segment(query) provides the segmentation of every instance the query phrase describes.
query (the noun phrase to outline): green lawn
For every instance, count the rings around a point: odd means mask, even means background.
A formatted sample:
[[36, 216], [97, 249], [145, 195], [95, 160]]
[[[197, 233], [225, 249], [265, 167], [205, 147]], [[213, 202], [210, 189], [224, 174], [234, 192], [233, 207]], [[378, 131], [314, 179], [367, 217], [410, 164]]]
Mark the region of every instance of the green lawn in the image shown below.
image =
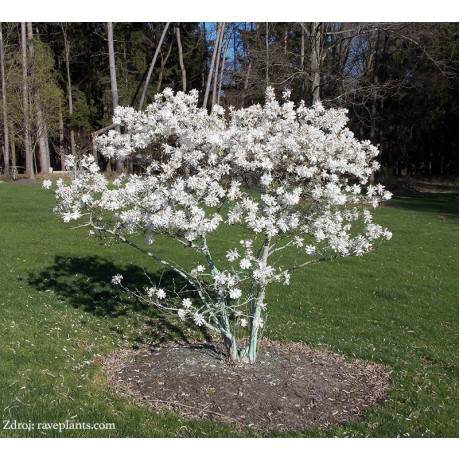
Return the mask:
[[[141, 265], [154, 274], [158, 267], [130, 248], [123, 245], [104, 250], [81, 229], [73, 230], [52, 215], [54, 192], [35, 185], [0, 183], [0, 254], [3, 262], [0, 267], [0, 408], [3, 420], [35, 423], [34, 430], [0, 430], [0, 437], [175, 437], [179, 436], [210, 437], [257, 436], [253, 431], [239, 432], [224, 423], [189, 422], [172, 413], [152, 413], [111, 394], [100, 374], [100, 363], [103, 355], [126, 343], [181, 337], [175, 323], [122, 297], [111, 289], [110, 278], [119, 271], [131, 283], [142, 281]], [[268, 299], [270, 316], [265, 336], [287, 342], [303, 342], [315, 347], [326, 348], [349, 356], [385, 364], [392, 372], [391, 390], [385, 403], [366, 412], [359, 422], [348, 425], [271, 436], [344, 437], [458, 437], [458, 205], [448, 194], [397, 195], [388, 206], [377, 210], [375, 221], [389, 228], [394, 236], [377, 251], [364, 257], [319, 264], [294, 275], [290, 286], [270, 286]], [[114, 423], [117, 429], [102, 431], [37, 429], [38, 423], [63, 422], [67, 420], [88, 423]], [[231, 230], [221, 234], [213, 241], [224, 255], [223, 241], [238, 238]], [[178, 250], [165, 242], [161, 250], [164, 255]]]

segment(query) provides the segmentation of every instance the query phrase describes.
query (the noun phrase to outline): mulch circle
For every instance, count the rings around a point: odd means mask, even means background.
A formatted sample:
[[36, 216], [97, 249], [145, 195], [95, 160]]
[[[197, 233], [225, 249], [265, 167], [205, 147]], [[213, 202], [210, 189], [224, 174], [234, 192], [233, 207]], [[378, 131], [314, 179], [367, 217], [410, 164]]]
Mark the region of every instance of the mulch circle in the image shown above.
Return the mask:
[[203, 418], [232, 423], [265, 431], [275, 430], [294, 431], [333, 424], [341, 424], [357, 420], [363, 410], [384, 400], [391, 376], [383, 365], [356, 360], [352, 361], [329, 351], [312, 349], [300, 344], [286, 344], [264, 341], [255, 365], [229, 363], [214, 347], [208, 344], [184, 344], [170, 343], [118, 349], [106, 356], [103, 361], [102, 370], [113, 390], [118, 394], [132, 398], [139, 404], [157, 410], [165, 407], [178, 411], [186, 418], [192, 419]]

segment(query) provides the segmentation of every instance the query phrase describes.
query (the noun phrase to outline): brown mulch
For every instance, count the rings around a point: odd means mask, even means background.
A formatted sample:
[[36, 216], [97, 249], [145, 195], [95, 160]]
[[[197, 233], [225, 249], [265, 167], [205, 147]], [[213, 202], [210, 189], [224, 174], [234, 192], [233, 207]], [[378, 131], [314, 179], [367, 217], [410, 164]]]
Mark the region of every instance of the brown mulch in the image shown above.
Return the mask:
[[190, 419], [203, 418], [232, 423], [265, 431], [276, 430], [300, 431], [311, 427], [356, 421], [363, 410], [384, 400], [389, 382], [389, 374], [382, 365], [360, 361], [350, 361], [329, 351], [312, 349], [300, 344], [286, 345], [265, 341], [254, 365], [229, 363], [214, 347], [204, 344], [167, 344], [118, 349], [106, 356], [103, 361], [102, 370], [112, 388], [117, 394], [130, 397], [140, 404], [155, 410], [166, 407], [180, 412], [182, 416]]

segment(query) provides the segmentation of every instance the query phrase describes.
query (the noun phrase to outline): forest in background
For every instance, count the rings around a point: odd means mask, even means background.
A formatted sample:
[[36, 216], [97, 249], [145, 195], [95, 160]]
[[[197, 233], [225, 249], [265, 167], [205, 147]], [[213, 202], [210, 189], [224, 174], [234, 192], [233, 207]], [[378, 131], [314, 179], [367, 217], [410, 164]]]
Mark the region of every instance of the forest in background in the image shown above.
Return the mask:
[[[93, 152], [93, 138], [111, 126], [114, 108], [119, 105], [145, 109], [157, 93], [168, 87], [176, 91], [199, 90], [199, 105], [211, 111], [213, 104], [238, 108], [263, 102], [266, 86], [273, 86], [278, 96], [288, 88], [295, 103], [305, 99], [307, 106], [321, 101], [325, 107], [346, 107], [349, 111], [350, 127], [359, 139], [370, 139], [380, 150], [381, 174], [391, 176], [458, 176], [458, 41], [459, 23], [453, 23], [248, 22], [114, 23], [89, 22], [45, 23], [3, 23], [0, 28], [1, 116], [2, 174], [10, 175], [15, 170], [30, 177], [63, 169], [64, 156], [70, 154], [78, 156]], [[135, 164], [108, 164], [99, 156], [99, 164], [108, 171], [139, 171]]]

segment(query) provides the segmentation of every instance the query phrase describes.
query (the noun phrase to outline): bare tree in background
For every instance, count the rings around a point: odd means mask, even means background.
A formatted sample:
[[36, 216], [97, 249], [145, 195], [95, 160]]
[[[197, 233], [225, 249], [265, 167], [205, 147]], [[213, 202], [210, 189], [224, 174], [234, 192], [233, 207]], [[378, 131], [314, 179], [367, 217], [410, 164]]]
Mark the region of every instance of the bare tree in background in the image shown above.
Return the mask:
[[[66, 85], [67, 89], [68, 109], [69, 116], [72, 117], [73, 113], [73, 108], [72, 89], [70, 69], [70, 53], [71, 45], [68, 36], [68, 23], [62, 23], [60, 24], [64, 42], [64, 50], [66, 73]], [[70, 127], [70, 145], [72, 157], [76, 155], [75, 136], [74, 128]], [[63, 157], [63, 153], [61, 151], [61, 157], [62, 169], [64, 169]], [[96, 158], [97, 161], [97, 155]]]
[[[111, 22], [107, 22], [108, 43], [110, 76], [111, 86], [112, 100], [113, 110], [114, 114], [118, 105], [118, 90], [116, 74], [115, 56], [114, 49], [113, 30], [113, 26]], [[116, 160], [116, 171], [122, 174], [123, 170], [123, 164], [120, 160]], [[115, 129], [120, 133], [120, 127], [116, 125]]]
[[310, 55], [311, 67], [310, 65], [311, 71], [312, 93], [312, 103], [314, 104], [320, 102], [321, 98], [320, 96], [321, 78], [321, 64], [323, 59], [322, 48], [322, 41], [323, 23], [313, 22], [311, 25], [311, 51]]
[[214, 79], [212, 96], [212, 100], [211, 109], [216, 102], [217, 89], [218, 85], [219, 72], [219, 68], [221, 60], [221, 55], [223, 39], [225, 28], [225, 22], [223, 22], [218, 37], [216, 37], [216, 46], [217, 48], [216, 61], [214, 73]]
[[180, 28], [179, 24], [175, 24], [175, 30], [178, 48], [179, 59], [180, 69], [181, 67], [182, 81], [182, 88], [185, 93], [186, 91], [186, 70], [184, 65], [183, 56], [183, 50], [181, 40], [180, 32]]
[[147, 91], [151, 77], [156, 61], [162, 45], [164, 41], [165, 36], [171, 22], [167, 22], [164, 28], [158, 44], [151, 62], [147, 76], [145, 82], [142, 94], [140, 100], [138, 110], [143, 110], [144, 101], [146, 96]]
[[27, 22], [27, 33], [30, 62], [29, 68], [33, 85], [31, 89], [33, 98], [32, 104], [35, 114], [35, 124], [39, 150], [40, 174], [48, 174], [50, 171], [50, 158], [48, 138], [46, 123], [44, 118], [40, 94], [40, 85], [38, 80], [35, 75], [36, 70], [35, 67], [37, 59], [33, 39], [33, 31], [32, 22]]
[[220, 104], [220, 99], [222, 91], [222, 87], [224, 76], [224, 72], [226, 60], [227, 51], [229, 42], [230, 33], [232, 28], [232, 24], [230, 23], [227, 30], [223, 52], [222, 60], [221, 65], [219, 81], [217, 95], [217, 104]]
[[9, 139], [8, 122], [6, 100], [7, 102], [6, 95], [5, 72], [4, 61], [4, 48], [3, 43], [2, 24], [0, 21], [0, 69], [1, 77], [2, 99], [3, 130], [4, 137], [3, 140], [4, 174], [9, 175], [10, 164], [9, 159]]
[[214, 70], [215, 63], [218, 50], [218, 43], [221, 31], [223, 27], [224, 23], [219, 22], [217, 26], [216, 33], [216, 37], [214, 45], [213, 52], [209, 69], [203, 103], [203, 108], [206, 108], [207, 106], [210, 90], [212, 78]]
[[22, 61], [22, 88], [24, 127], [25, 164], [25, 171], [29, 178], [34, 179], [35, 177], [30, 145], [29, 111], [28, 89], [27, 78], [28, 80], [27, 64], [27, 53], [26, 30], [26, 23], [21, 21], [21, 39]]

